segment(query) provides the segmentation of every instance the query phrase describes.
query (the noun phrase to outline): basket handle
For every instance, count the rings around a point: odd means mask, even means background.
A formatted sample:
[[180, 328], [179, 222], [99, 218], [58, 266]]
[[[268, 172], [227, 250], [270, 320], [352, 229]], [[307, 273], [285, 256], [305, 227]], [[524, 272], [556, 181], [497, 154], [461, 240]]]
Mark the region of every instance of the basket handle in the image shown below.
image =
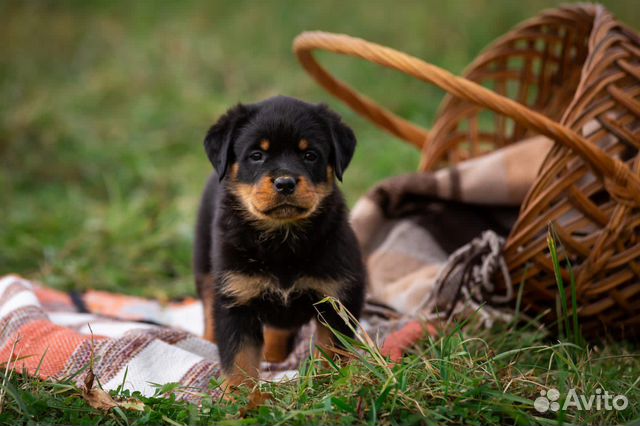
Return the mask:
[[624, 163], [611, 157], [574, 131], [525, 106], [465, 78], [457, 77], [445, 70], [409, 55], [381, 45], [350, 36], [317, 31], [300, 33], [293, 42], [293, 49], [302, 65], [317, 82], [335, 96], [343, 100], [356, 111], [365, 116], [392, 133], [420, 147], [426, 144], [428, 135], [427, 131], [414, 125], [390, 112], [334, 77], [318, 64], [311, 52], [315, 50], [324, 50], [344, 55], [356, 57], [390, 68], [395, 69], [438, 87], [455, 96], [509, 117], [519, 123], [564, 145], [579, 154], [596, 172], [609, 179], [614, 186], [612, 193], [621, 198], [627, 199], [630, 195], [636, 205], [640, 204], [640, 177], [632, 173]]
[[[311, 50], [320, 49], [348, 55], [357, 56], [378, 63], [375, 59], [358, 54], [356, 49], [348, 48], [352, 38], [348, 36], [319, 32], [304, 32], [297, 36], [293, 43], [293, 49], [303, 66], [311, 76], [330, 93], [343, 101], [355, 111], [367, 118], [387, 132], [413, 145], [418, 149], [422, 149], [428, 137], [428, 130], [414, 124], [398, 116], [366, 96], [361, 94], [345, 83], [335, 78], [324, 69], [311, 55]], [[365, 40], [357, 40], [369, 44]], [[402, 68], [392, 67], [403, 71]]]

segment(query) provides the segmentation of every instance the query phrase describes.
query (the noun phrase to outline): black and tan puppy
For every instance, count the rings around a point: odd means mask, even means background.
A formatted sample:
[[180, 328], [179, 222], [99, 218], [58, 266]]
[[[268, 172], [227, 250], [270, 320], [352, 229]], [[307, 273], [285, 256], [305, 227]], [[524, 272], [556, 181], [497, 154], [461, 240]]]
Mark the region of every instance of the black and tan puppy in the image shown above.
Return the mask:
[[313, 305], [327, 295], [337, 298], [354, 316], [360, 317], [365, 287], [365, 271], [355, 236], [348, 223], [347, 208], [334, 179], [340, 180], [354, 153], [356, 141], [353, 133], [336, 114], [323, 105], [314, 105], [286, 97], [275, 97], [259, 103], [233, 107], [211, 127], [204, 142], [207, 155], [215, 169], [208, 181], [202, 198], [196, 231], [194, 261], [197, 288], [205, 308], [205, 338], [218, 343], [223, 372], [229, 385], [234, 386], [257, 378], [262, 353], [268, 361], [281, 361], [286, 355], [293, 337], [300, 326], [314, 318], [318, 322], [317, 344], [327, 347], [332, 346], [332, 333], [318, 321], [318, 316], [343, 334], [352, 334], [342, 319], [326, 303]]

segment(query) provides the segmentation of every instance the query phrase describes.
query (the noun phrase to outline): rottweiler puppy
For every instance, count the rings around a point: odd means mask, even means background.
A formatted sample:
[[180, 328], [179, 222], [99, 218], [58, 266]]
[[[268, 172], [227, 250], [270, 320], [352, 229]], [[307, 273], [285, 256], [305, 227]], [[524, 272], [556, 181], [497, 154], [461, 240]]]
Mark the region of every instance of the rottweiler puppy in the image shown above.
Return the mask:
[[348, 222], [348, 211], [335, 179], [341, 180], [356, 147], [355, 135], [337, 114], [324, 105], [315, 105], [291, 98], [279, 96], [255, 104], [237, 105], [225, 113], [209, 130], [204, 141], [206, 153], [214, 168], [203, 193], [197, 221], [194, 252], [194, 268], [197, 289], [204, 305], [205, 319], [205, 338], [218, 344], [223, 374], [228, 385], [235, 386], [257, 379], [262, 355], [269, 361], [283, 361], [291, 348], [292, 339], [301, 326], [314, 318], [317, 322], [316, 343], [325, 349], [338, 344], [324, 322], [347, 336], [353, 335], [349, 328], [328, 303], [313, 305], [328, 295], [337, 298], [357, 319], [362, 311], [366, 274], [356, 238]]

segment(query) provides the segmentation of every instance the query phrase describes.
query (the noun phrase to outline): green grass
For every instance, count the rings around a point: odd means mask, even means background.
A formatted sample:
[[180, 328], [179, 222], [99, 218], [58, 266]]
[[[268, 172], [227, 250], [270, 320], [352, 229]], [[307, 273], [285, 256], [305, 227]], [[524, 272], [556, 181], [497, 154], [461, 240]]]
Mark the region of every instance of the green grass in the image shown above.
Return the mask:
[[[361, 349], [359, 358], [349, 363], [341, 363], [334, 368], [322, 368], [310, 361], [301, 366], [299, 380], [284, 383], [263, 385], [262, 392], [272, 392], [274, 399], [263, 406], [250, 410], [244, 418], [238, 415], [239, 409], [246, 406], [246, 393], [235, 404], [206, 398], [200, 407], [164, 397], [176, 388], [171, 386], [158, 387], [158, 395], [148, 398], [122, 390], [111, 393], [116, 397], [132, 397], [144, 404], [143, 411], [113, 410], [107, 413], [90, 408], [81, 397], [81, 391], [67, 382], [53, 383], [34, 380], [18, 374], [9, 382], [0, 424], [28, 424], [31, 420], [44, 423], [136, 425], [167, 423], [200, 425], [211, 424], [383, 424], [463, 424], [476, 425], [499, 424], [616, 424], [637, 422], [640, 417], [640, 408], [636, 402], [640, 397], [639, 381], [640, 359], [633, 349], [624, 345], [582, 348], [563, 341], [552, 343], [535, 323], [516, 323], [496, 325], [492, 330], [482, 330], [472, 318], [464, 332], [457, 328], [440, 338], [424, 340], [401, 364], [388, 365], [380, 360], [371, 347], [353, 342], [353, 347]], [[630, 402], [626, 411], [581, 411], [571, 409], [561, 413], [540, 414], [531, 406], [541, 389], [557, 388], [563, 396], [573, 387], [580, 394], [593, 395], [599, 387], [611, 393], [626, 395]]]
[[[392, 46], [459, 73], [487, 43], [527, 17], [557, 2], [541, 1], [340, 2], [335, 0], [321, 3], [286, 1], [188, 2], [0, 2], [0, 274], [15, 272], [64, 290], [95, 288], [159, 298], [178, 297], [195, 294], [190, 268], [195, 212], [203, 182], [210, 169], [201, 144], [206, 128], [229, 106], [239, 101], [251, 102], [280, 93], [328, 103], [342, 114], [358, 135], [359, 145], [343, 186], [350, 204], [381, 178], [415, 170], [419, 156], [415, 151], [374, 128], [322, 91], [300, 68], [291, 52], [291, 39], [303, 30], [319, 29], [351, 34]], [[626, 412], [572, 412], [559, 419], [576, 423], [621, 423], [640, 418], [637, 406], [640, 369], [636, 348], [613, 342], [585, 348], [568, 335], [558, 344], [532, 325], [519, 322], [486, 330], [467, 329], [421, 344], [414, 354], [390, 371], [394, 379], [385, 386], [389, 371], [369, 358], [322, 374], [307, 365], [299, 381], [270, 387], [277, 401], [239, 421], [235, 406], [206, 402], [202, 409], [165, 398], [144, 399], [146, 412], [99, 413], [87, 407], [73, 386], [31, 380], [17, 373], [5, 385], [4, 409], [0, 422], [151, 424], [173, 421], [181, 424], [230, 423], [448, 423], [488, 424], [540, 422], [530, 405], [542, 385], [565, 390], [573, 386], [590, 393], [599, 385], [614, 393], [626, 393], [632, 403]], [[428, 128], [443, 94], [409, 78], [352, 59], [321, 57], [337, 74], [399, 114]], [[607, 2], [607, 6], [633, 27], [640, 19], [640, 7], [632, 0]], [[563, 330], [577, 330], [572, 317], [562, 321]]]

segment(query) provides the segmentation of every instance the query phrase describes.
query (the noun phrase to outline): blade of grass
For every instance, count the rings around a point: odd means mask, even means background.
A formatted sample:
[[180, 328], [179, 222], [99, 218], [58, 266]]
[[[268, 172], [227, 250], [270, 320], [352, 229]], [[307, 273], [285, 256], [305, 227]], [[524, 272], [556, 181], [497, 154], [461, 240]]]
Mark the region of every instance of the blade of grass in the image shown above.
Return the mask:
[[552, 225], [550, 223], [547, 238], [547, 243], [552, 260], [556, 281], [559, 291], [559, 295], [561, 307], [559, 322], [563, 321], [565, 337], [571, 341], [569, 322], [567, 315], [568, 313], [567, 296], [561, 271], [557, 249], [556, 242]]

